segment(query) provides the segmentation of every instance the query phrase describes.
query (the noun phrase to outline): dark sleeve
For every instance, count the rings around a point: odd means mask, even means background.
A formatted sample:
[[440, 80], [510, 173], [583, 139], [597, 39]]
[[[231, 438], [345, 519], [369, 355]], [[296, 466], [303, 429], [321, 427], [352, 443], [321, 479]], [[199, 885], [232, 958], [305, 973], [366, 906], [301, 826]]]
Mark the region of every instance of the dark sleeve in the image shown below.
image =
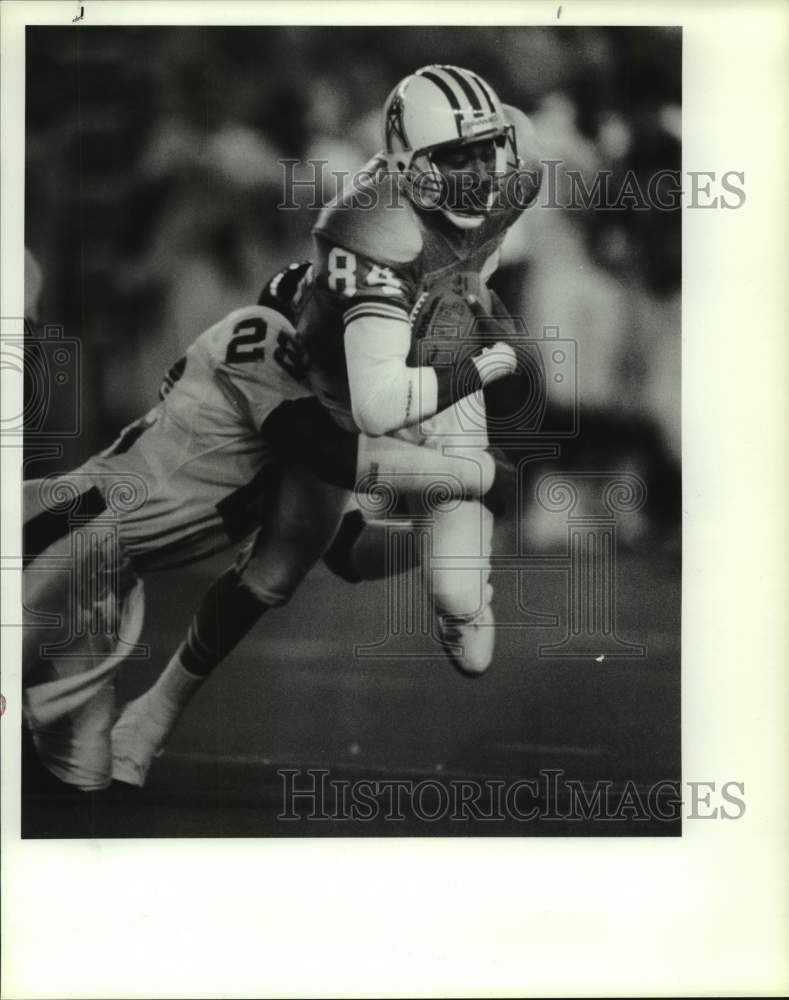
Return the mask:
[[305, 261], [291, 264], [274, 275], [265, 285], [259, 296], [257, 304], [273, 309], [287, 318], [290, 323], [294, 324], [305, 286], [311, 280], [311, 262]]
[[298, 462], [327, 483], [352, 490], [357, 480], [358, 436], [339, 427], [315, 397], [282, 402], [267, 418], [261, 428], [261, 433], [275, 450], [281, 462], [291, 464]]

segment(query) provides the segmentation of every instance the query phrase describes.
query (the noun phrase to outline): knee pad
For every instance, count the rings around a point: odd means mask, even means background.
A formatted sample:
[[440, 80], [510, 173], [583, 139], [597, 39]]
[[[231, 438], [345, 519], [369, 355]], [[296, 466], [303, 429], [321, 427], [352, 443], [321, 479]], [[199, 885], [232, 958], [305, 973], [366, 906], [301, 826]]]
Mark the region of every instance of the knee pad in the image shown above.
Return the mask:
[[271, 608], [284, 606], [289, 601], [299, 584], [301, 576], [296, 579], [294, 574], [290, 573], [288, 567], [269, 564], [254, 555], [251, 547], [238, 555], [235, 565], [239, 585], [251, 594], [264, 605]]
[[239, 585], [244, 588], [262, 603], [271, 608], [281, 607], [287, 604], [311, 567], [312, 563], [307, 564], [298, 557], [298, 552], [288, 548], [261, 546], [257, 537], [238, 554], [235, 564]]

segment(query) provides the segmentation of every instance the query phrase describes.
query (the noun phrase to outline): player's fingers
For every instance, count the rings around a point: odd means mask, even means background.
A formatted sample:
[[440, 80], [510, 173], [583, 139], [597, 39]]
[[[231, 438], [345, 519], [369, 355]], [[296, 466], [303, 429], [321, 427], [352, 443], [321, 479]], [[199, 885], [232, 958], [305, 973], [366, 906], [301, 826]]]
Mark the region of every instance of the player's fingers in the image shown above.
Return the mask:
[[489, 313], [485, 311], [477, 296], [472, 293], [467, 293], [464, 298], [469, 309], [477, 320], [484, 320], [485, 324], [485, 332], [506, 336], [509, 332], [507, 325], [499, 319], [492, 317]]
[[473, 314], [478, 317], [485, 317], [486, 315], [479, 300], [475, 294], [471, 293], [467, 293], [464, 297], [467, 305]]

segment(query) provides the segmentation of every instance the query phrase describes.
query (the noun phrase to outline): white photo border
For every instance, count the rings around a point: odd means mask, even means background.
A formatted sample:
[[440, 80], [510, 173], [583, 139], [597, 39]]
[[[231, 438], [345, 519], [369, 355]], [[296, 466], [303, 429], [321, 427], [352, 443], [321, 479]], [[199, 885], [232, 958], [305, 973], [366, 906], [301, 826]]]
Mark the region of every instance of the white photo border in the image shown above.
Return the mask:
[[[789, 686], [787, 671], [787, 381], [787, 232], [789, 10], [784, 3], [689, 3], [315, 2], [228, 3], [4, 2], [2, 6], [2, 317], [23, 315], [24, 25], [69, 23], [84, 7], [84, 24], [341, 24], [666, 24], [683, 26], [683, 170], [744, 171], [747, 202], [739, 211], [683, 211], [683, 776], [686, 781], [744, 781], [747, 811], [738, 822], [686, 821], [682, 838], [654, 839], [256, 840], [24, 841], [20, 839], [18, 630], [3, 629], [2, 826], [3, 996], [9, 997], [544, 996], [781, 994], [788, 988]], [[2, 556], [20, 552], [20, 456], [2, 448]], [[21, 603], [18, 578], [2, 573], [3, 616]]]

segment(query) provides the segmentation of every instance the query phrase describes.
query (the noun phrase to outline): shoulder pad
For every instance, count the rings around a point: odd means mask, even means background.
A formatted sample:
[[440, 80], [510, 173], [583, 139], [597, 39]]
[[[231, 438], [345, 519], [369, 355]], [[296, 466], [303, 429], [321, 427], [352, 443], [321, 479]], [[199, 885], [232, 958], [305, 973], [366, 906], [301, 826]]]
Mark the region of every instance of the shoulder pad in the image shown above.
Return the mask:
[[322, 211], [313, 232], [344, 248], [378, 263], [396, 267], [411, 263], [421, 253], [423, 244], [420, 225], [413, 207], [398, 183], [397, 176], [383, 169], [383, 160], [375, 159], [369, 163], [349, 187]]

